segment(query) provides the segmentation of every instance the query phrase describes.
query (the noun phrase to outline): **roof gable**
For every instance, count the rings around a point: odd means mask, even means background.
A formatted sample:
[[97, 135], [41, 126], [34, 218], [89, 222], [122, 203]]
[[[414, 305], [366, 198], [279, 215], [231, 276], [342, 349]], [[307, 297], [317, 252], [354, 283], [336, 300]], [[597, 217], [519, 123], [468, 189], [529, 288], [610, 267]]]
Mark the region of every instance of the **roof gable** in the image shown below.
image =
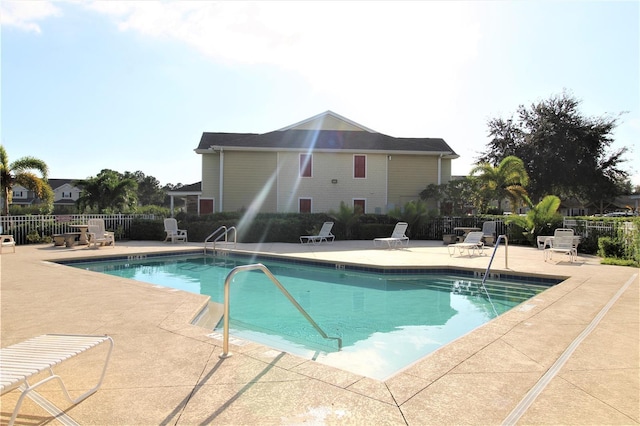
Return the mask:
[[374, 133], [374, 131], [350, 120], [331, 111], [327, 111], [302, 121], [280, 129], [278, 131], [295, 130], [327, 130], [350, 131], [362, 131]]

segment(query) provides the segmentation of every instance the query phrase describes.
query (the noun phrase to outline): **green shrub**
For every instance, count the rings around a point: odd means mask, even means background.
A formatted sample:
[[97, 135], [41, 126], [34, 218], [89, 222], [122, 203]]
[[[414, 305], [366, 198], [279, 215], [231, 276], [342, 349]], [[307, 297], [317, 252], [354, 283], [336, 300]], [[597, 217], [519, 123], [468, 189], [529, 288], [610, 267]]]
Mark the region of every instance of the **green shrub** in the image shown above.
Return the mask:
[[598, 256], [605, 258], [623, 258], [625, 253], [624, 252], [624, 247], [621, 241], [614, 239], [610, 237], [600, 237], [598, 240]]
[[133, 221], [130, 231], [129, 239], [133, 240], [163, 240], [165, 236], [163, 220], [139, 220], [137, 219]]
[[601, 264], [611, 265], [618, 266], [632, 266], [636, 267], [639, 266], [637, 262], [633, 260], [629, 259], [609, 258], [604, 258], [601, 262]]
[[52, 243], [51, 242], [52, 240], [50, 236], [41, 236], [36, 230], [32, 231], [26, 236], [27, 244]]

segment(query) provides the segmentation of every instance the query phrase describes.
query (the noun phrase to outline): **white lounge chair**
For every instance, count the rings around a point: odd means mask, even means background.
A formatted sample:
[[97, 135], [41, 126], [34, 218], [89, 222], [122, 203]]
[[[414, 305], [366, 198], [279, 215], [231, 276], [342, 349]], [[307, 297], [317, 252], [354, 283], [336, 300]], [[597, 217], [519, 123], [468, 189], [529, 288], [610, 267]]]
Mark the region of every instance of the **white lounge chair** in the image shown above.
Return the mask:
[[[65, 416], [63, 412], [33, 390], [55, 378], [62, 388], [65, 397], [71, 404], [77, 404], [97, 391], [102, 384], [113, 347], [113, 339], [108, 336], [46, 334], [0, 349], [0, 393], [4, 394], [18, 388], [21, 392], [8, 425], [13, 426], [25, 396], [27, 396], [39, 402], [43, 401], [48, 406], [58, 411], [59, 415]], [[54, 367], [88, 350], [107, 342], [110, 344], [98, 383], [94, 387], [75, 399], [71, 397], [61, 377], [53, 372]], [[33, 384], [28, 382], [33, 376], [48, 372], [48, 376]]]
[[334, 222], [324, 222], [323, 226], [317, 235], [311, 236], [300, 236], [300, 243], [309, 243], [318, 244], [324, 242], [332, 243], [334, 241], [335, 237], [331, 232]]
[[115, 237], [114, 232], [106, 231], [104, 221], [103, 219], [89, 219], [87, 223], [88, 225], [87, 233], [88, 239], [88, 249], [92, 244], [95, 248], [99, 245], [109, 245], [115, 248]]
[[477, 253], [483, 254], [484, 243], [482, 241], [483, 235], [483, 231], [475, 231], [468, 233], [463, 242], [448, 245], [448, 251], [451, 257], [458, 250], [461, 255], [466, 249], [469, 257], [473, 253], [479, 252]]
[[182, 229], [178, 229], [177, 219], [173, 218], [164, 219], [164, 226], [166, 234], [165, 241], [171, 240], [172, 243], [175, 243], [179, 241], [187, 242], [187, 231]]
[[560, 228], [555, 230], [553, 238], [549, 238], [545, 244], [549, 244], [544, 249], [544, 260], [546, 261], [551, 259], [554, 252], [558, 253], [567, 254], [570, 256], [570, 261], [572, 262], [577, 259], [577, 245], [575, 242], [574, 233], [574, 229], [564, 229]]
[[395, 227], [390, 237], [378, 238], [373, 239], [374, 246], [382, 246], [387, 245], [388, 248], [397, 247], [403, 245], [408, 246], [409, 240], [405, 233], [409, 225], [405, 222], [398, 222]]

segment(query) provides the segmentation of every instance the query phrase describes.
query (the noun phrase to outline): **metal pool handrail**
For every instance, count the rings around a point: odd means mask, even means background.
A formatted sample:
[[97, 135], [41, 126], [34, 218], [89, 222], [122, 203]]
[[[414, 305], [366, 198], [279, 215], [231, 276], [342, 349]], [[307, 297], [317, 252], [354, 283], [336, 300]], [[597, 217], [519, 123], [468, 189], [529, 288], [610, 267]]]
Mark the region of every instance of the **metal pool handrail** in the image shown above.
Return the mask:
[[489, 273], [492, 263], [498, 248], [501, 240], [504, 240], [505, 244], [505, 269], [508, 269], [508, 237], [505, 235], [499, 235], [496, 241], [495, 246], [481, 283], [483, 289], [487, 297], [493, 308], [494, 312], [497, 317], [497, 312], [489, 294], [485, 286], [485, 282]]
[[229, 290], [231, 281], [236, 274], [240, 272], [255, 270], [261, 270], [279, 289], [318, 332], [323, 338], [328, 339], [337, 340], [339, 351], [342, 347], [342, 339], [338, 337], [329, 337], [320, 327], [284, 287], [265, 265], [259, 263], [257, 264], [244, 265], [235, 267], [226, 277], [224, 285], [224, 319], [223, 342], [223, 353], [218, 357], [223, 358], [227, 358], [232, 355], [229, 351], [228, 347], [229, 341], [229, 316], [230, 294]]
[[220, 230], [224, 231], [213, 241], [213, 249], [215, 252], [215, 243], [224, 237], [226, 243], [229, 232], [233, 231], [234, 239], [233, 241], [235, 249], [237, 242], [237, 231], [236, 227], [232, 227], [228, 228], [223, 225], [218, 228], [205, 239], [204, 246], [204, 254], [206, 254], [207, 244], [214, 235], [218, 234]]

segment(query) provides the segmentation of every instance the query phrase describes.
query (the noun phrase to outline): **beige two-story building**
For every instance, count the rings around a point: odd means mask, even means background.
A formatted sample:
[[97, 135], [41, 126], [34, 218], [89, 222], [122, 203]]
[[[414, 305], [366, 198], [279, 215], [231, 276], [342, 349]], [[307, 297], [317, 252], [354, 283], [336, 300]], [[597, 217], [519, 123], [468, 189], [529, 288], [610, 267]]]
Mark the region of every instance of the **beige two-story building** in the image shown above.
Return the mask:
[[238, 133], [204, 133], [196, 150], [202, 157], [202, 185], [198, 208], [200, 214], [215, 212], [249, 210], [257, 212], [314, 212], [326, 212], [339, 209], [341, 202], [360, 208], [366, 213], [384, 213], [409, 201], [419, 199], [419, 193], [429, 184], [443, 184], [451, 180], [451, 161], [459, 157], [442, 138], [397, 138], [376, 132], [335, 113], [328, 111], [287, 127], [264, 134]]

